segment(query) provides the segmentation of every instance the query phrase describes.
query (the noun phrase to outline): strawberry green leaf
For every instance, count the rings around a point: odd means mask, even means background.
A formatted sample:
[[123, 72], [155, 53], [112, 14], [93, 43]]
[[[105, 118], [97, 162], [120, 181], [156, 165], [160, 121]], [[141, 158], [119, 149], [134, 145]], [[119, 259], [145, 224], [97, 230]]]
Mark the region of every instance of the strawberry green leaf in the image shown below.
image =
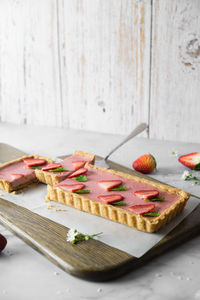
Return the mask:
[[61, 172], [66, 171], [66, 169], [62, 167], [57, 167], [59, 168], [56, 168], [48, 171], [51, 172]]
[[120, 186], [110, 189], [110, 191], [125, 191], [126, 190], [126, 186]]
[[157, 197], [149, 199], [144, 199], [144, 200], [149, 202], [162, 201], [166, 198], [163, 197]]
[[196, 164], [193, 168], [193, 170], [200, 170], [200, 163]]
[[90, 193], [90, 190], [78, 190], [74, 193], [82, 194], [86, 194]]
[[77, 181], [82, 182], [86, 182], [87, 180], [87, 176], [85, 175], [79, 175], [79, 176], [72, 178], [75, 179]]
[[144, 213], [143, 216], [147, 216], [154, 217], [160, 216], [160, 213], [159, 213], [155, 211], [150, 211], [152, 212]]
[[119, 201], [117, 202], [110, 203], [113, 205], [120, 206], [126, 206], [126, 203], [123, 201]]

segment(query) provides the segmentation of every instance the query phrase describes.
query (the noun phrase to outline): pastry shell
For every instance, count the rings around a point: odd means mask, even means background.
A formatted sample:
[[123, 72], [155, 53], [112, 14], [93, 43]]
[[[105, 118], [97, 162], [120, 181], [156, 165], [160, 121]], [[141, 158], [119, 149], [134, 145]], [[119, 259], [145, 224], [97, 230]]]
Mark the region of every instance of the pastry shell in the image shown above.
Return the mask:
[[[31, 183], [39, 181], [37, 179], [37, 178], [31, 180], [16, 187], [13, 187], [12, 182], [7, 181], [6, 179], [1, 179], [0, 177], [0, 189], [4, 190], [10, 193], [10, 192], [18, 190], [23, 188], [27, 186]], [[43, 159], [44, 159], [48, 162], [51, 163], [53, 162], [52, 159], [48, 158], [38, 155], [27, 155], [29, 156], [24, 156], [14, 160], [4, 163], [0, 165], [0, 169], [10, 165], [17, 162], [21, 161], [26, 158]]]
[[46, 199], [56, 201], [73, 207], [80, 210], [99, 216], [109, 219], [145, 232], [149, 232], [149, 233], [158, 231], [162, 227], [169, 222], [178, 214], [183, 210], [190, 196], [189, 194], [179, 189], [166, 185], [162, 183], [146, 179], [110, 169], [107, 169], [91, 165], [92, 164], [86, 164], [86, 168], [88, 166], [97, 170], [101, 170], [135, 181], [148, 184], [161, 190], [169, 193], [176, 194], [181, 197], [167, 209], [157, 217], [146, 217], [141, 215], [137, 215], [132, 212], [125, 210], [124, 209], [92, 200], [83, 195], [78, 194], [67, 191], [62, 190], [61, 188], [48, 185], [48, 193]]
[[[60, 181], [58, 174], [56, 174], [52, 172], [45, 171], [39, 170], [37, 169], [35, 173], [38, 180], [43, 183], [50, 185], [53, 185], [51, 186], [58, 184]], [[77, 155], [89, 157], [92, 159], [91, 164], [94, 164], [95, 160], [95, 155], [91, 154], [81, 151], [75, 150], [74, 153], [74, 155]]]

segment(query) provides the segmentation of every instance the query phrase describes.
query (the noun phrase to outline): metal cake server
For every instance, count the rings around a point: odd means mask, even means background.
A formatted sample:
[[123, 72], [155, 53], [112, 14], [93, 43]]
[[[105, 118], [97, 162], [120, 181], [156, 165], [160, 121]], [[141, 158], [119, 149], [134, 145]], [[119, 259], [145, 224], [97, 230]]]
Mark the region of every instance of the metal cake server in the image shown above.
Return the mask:
[[107, 161], [110, 155], [113, 153], [123, 145], [131, 139], [136, 136], [147, 128], [148, 128], [148, 125], [146, 123], [142, 123], [136, 127], [125, 139], [112, 150], [110, 151], [106, 157], [100, 160], [95, 161], [95, 165], [99, 167], [101, 167], [109, 169], [110, 167]]

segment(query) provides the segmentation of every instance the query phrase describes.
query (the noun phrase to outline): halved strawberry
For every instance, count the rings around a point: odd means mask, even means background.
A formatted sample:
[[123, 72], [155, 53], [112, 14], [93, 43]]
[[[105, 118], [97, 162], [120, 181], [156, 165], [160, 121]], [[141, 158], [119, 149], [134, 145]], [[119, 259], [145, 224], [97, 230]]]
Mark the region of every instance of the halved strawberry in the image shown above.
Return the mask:
[[78, 190], [82, 190], [85, 186], [84, 184], [76, 184], [72, 185], [64, 184], [60, 184], [56, 186], [59, 187], [60, 187], [65, 190], [72, 192], [74, 192]]
[[83, 167], [84, 167], [84, 166], [86, 162], [87, 161], [73, 161], [72, 164], [74, 168], [74, 170], [77, 170]]
[[98, 199], [102, 201], [107, 204], [119, 201], [121, 201], [123, 198], [124, 197], [119, 194], [112, 194], [110, 195], [102, 195], [98, 196]]
[[200, 170], [200, 153], [198, 152], [193, 152], [195, 153], [191, 153], [184, 155], [180, 156], [178, 159], [179, 162], [191, 169], [198, 170]]
[[42, 159], [25, 158], [24, 160], [23, 158], [23, 162], [27, 165], [27, 167], [39, 166], [42, 165], [46, 163], [46, 160]]
[[130, 206], [129, 209], [134, 213], [138, 215], [142, 215], [142, 214], [150, 212], [155, 210], [155, 205], [153, 204], [148, 204], [144, 205], [138, 205]]
[[74, 172], [69, 176], [67, 177], [69, 178], [76, 177], [80, 175], [86, 174], [88, 170], [89, 169], [84, 168], [80, 168], [80, 169]]
[[59, 163], [52, 163], [50, 164], [49, 164], [41, 169], [43, 170], [41, 171], [47, 171], [52, 170], [63, 166]]
[[134, 191], [134, 195], [142, 199], [149, 199], [153, 198], [158, 197], [159, 193], [157, 190], [140, 190], [135, 192]]
[[145, 154], [143, 155], [134, 161], [132, 165], [135, 170], [142, 173], [147, 174], [149, 174], [153, 172], [156, 167], [156, 161], [154, 157], [150, 154]]
[[109, 180], [105, 181], [99, 181], [97, 182], [99, 186], [106, 190], [107, 191], [111, 190], [113, 188], [118, 186], [122, 184], [122, 181], [120, 180]]
[[19, 174], [15, 173], [16, 174], [10, 174], [10, 175], [12, 179], [13, 180], [17, 180], [25, 176], [23, 174]]

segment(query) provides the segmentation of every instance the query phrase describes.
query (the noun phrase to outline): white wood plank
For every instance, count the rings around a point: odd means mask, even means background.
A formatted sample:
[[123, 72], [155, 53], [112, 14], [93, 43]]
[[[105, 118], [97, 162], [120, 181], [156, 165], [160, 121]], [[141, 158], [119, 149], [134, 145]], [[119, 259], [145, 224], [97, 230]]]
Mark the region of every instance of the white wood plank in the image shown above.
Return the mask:
[[56, 0], [36, 0], [32, 1], [22, 0], [1, 0], [0, 3], [0, 112], [1, 120], [9, 122], [62, 126], [62, 104], [60, 94], [59, 70], [57, 40], [57, 19]]
[[68, 0], [66, 1], [59, 1], [59, 23], [61, 59], [62, 88], [63, 98], [63, 121], [64, 127], [68, 125], [72, 128], [76, 128], [104, 132], [126, 134], [133, 129], [135, 125], [142, 121], [148, 122], [149, 73], [150, 53], [150, 32], [151, 10], [150, 1], [122, 0], [109, 1], [97, 0]]
[[199, 94], [200, 96], [200, 34], [199, 30], [200, 26], [200, 0], [184, 0], [180, 1], [176, 0], [160, 1], [153, 0], [153, 13], [152, 68], [151, 107], [150, 130], [150, 137], [159, 139], [194, 142], [198, 142], [200, 139], [199, 121], [200, 103]]

